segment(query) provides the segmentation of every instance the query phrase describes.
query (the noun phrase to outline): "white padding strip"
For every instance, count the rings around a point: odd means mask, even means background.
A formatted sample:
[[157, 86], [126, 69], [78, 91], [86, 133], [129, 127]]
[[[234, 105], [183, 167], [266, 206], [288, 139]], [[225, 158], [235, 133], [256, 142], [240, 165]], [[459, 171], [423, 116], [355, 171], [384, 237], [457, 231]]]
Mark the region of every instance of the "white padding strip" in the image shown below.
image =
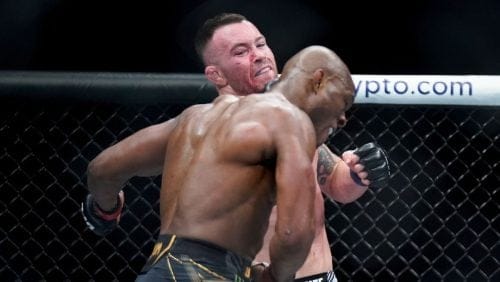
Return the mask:
[[393, 104], [410, 105], [414, 104], [435, 105], [467, 105], [490, 106], [500, 106], [500, 76], [472, 75], [358, 75], [354, 74], [353, 78], [355, 85], [355, 92], [356, 96], [355, 103], [362, 104]]

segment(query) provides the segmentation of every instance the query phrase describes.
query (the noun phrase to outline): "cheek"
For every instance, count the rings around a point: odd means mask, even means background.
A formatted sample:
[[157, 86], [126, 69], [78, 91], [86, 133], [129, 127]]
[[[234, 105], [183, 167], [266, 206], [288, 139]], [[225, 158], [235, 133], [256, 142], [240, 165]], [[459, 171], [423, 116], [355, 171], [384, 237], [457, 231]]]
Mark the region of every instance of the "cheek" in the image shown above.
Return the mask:
[[225, 73], [228, 78], [235, 79], [241, 79], [248, 76], [248, 65], [243, 62], [239, 61], [235, 61], [231, 65], [227, 65], [225, 68]]
[[343, 103], [341, 102], [336, 99], [331, 101], [330, 106], [332, 109], [331, 113], [337, 118], [342, 114], [342, 110], [344, 107]]
[[268, 59], [269, 57], [272, 61], [274, 67], [276, 71], [277, 70], [277, 66], [274, 55], [271, 51], [270, 49], [268, 53]]
[[248, 71], [244, 66], [240, 64], [231, 71], [230, 74], [235, 80], [244, 81], [242, 80], [247, 80], [248, 75]]

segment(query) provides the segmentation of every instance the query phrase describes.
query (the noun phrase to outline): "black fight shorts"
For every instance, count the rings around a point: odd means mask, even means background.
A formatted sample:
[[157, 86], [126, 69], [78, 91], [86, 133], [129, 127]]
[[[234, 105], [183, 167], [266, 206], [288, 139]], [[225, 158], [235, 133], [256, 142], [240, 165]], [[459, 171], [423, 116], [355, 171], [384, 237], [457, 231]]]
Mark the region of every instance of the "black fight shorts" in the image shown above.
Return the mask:
[[250, 281], [251, 270], [250, 272], [251, 260], [240, 256], [220, 247], [205, 241], [184, 238], [180, 238], [174, 235], [160, 235], [146, 264], [137, 278], [136, 282], [166, 281]]
[[329, 271], [329, 272], [319, 274], [306, 277], [303, 277], [299, 279], [295, 279], [295, 281], [300, 282], [338, 282], [335, 275], [333, 271]]

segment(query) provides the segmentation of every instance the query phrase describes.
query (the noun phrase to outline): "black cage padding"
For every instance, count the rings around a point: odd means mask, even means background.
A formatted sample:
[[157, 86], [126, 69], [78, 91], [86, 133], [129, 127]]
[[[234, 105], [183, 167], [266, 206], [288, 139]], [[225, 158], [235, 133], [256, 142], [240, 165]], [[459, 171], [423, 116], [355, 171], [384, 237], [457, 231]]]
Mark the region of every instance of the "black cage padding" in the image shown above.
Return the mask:
[[166, 103], [183, 104], [206, 103], [212, 101], [217, 94], [214, 86], [206, 80], [204, 76], [200, 74], [183, 73], [165, 74], [143, 73], [120, 73], [56, 72], [14, 71], [0, 71], [0, 97], [4, 99], [22, 99], [71, 101], [117, 103], [147, 104]]

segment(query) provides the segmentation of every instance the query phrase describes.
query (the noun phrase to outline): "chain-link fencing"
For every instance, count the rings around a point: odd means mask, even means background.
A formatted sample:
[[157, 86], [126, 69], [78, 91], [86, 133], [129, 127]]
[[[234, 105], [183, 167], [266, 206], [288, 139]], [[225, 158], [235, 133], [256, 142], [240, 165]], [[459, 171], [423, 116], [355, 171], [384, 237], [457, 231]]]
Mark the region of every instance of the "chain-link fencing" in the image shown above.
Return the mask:
[[[334, 256], [335, 271], [340, 281], [500, 281], [500, 108], [459, 107], [383, 106], [354, 105], [346, 127], [329, 140], [328, 146], [337, 153], [374, 141], [387, 150], [391, 162], [392, 176], [388, 187], [371, 189], [354, 203], [344, 204], [325, 200], [328, 235]], [[2, 98], [1, 106], [0, 140], [2, 145], [0, 183], [0, 281], [59, 281], [64, 280], [133, 281], [150, 253], [159, 230], [159, 178], [134, 178], [125, 186], [126, 206], [119, 228], [106, 237], [98, 237], [87, 229], [80, 212], [80, 205], [86, 194], [85, 175], [88, 162], [105, 148], [146, 126], [163, 121], [180, 113], [188, 104], [173, 101], [147, 104], [72, 101]]]

